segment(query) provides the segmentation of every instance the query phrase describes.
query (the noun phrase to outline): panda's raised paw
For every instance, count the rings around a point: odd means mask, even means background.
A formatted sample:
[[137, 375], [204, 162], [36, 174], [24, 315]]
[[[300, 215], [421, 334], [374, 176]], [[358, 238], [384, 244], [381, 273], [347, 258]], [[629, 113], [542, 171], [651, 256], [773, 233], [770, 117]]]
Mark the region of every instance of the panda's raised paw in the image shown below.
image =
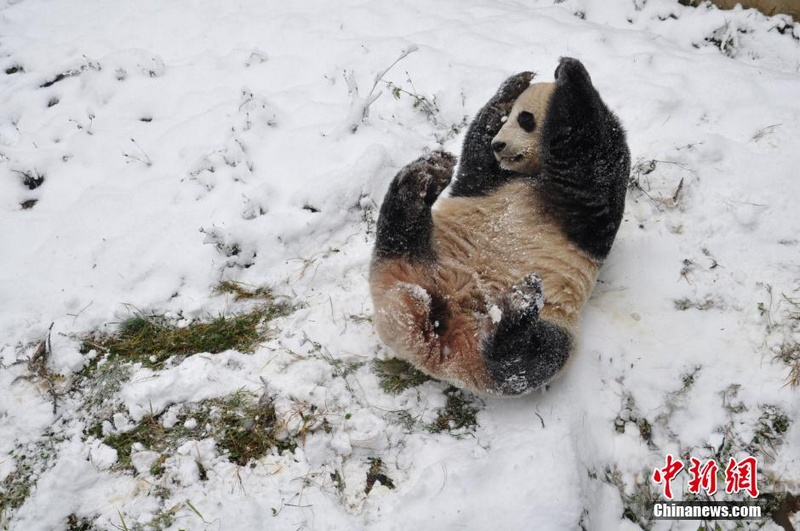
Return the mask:
[[421, 157], [403, 168], [398, 176], [399, 181], [403, 188], [419, 195], [428, 206], [432, 205], [451, 181], [457, 160], [455, 156], [444, 151], [434, 151]]
[[529, 87], [531, 82], [535, 76], [535, 72], [525, 71], [511, 76], [503, 82], [492, 100], [493, 105], [501, 104], [512, 105], [517, 98]]
[[562, 57], [555, 71], [554, 75], [557, 82], [561, 83], [574, 82], [578, 82], [591, 84], [591, 79], [589, 74], [582, 62], [577, 59], [569, 57]]

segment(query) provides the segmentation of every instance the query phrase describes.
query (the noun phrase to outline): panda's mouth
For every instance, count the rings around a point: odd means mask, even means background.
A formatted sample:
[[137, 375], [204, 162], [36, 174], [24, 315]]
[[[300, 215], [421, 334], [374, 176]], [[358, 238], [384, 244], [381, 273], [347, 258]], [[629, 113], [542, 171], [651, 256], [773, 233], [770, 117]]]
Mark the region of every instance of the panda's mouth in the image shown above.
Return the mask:
[[501, 165], [512, 165], [518, 163], [522, 161], [524, 157], [522, 154], [514, 156], [498, 156], [497, 159]]

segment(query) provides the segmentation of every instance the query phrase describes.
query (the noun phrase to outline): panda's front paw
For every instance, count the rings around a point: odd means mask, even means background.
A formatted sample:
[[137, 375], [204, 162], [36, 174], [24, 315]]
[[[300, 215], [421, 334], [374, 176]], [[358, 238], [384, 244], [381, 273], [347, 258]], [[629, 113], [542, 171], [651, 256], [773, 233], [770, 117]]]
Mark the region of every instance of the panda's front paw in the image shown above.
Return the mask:
[[513, 75], [503, 82], [492, 100], [493, 105], [507, 105], [509, 109], [520, 95], [530, 86], [530, 83], [535, 76], [533, 72], [526, 71]]
[[569, 57], [562, 57], [555, 71], [554, 75], [557, 83], [561, 84], [578, 83], [591, 85], [591, 79], [589, 74], [585, 67], [580, 60]]
[[504, 121], [508, 116], [517, 98], [530, 86], [530, 82], [536, 75], [532, 72], [524, 72], [513, 75], [503, 82], [496, 93], [478, 113], [472, 123], [464, 147], [465, 152], [486, 153], [494, 163], [490, 145], [492, 139], [502, 127]]
[[433, 204], [452, 179], [453, 171], [457, 160], [455, 156], [444, 151], [435, 151], [421, 157], [404, 168], [398, 176], [401, 184], [407, 191], [417, 194], [422, 198], [425, 204], [429, 206]]

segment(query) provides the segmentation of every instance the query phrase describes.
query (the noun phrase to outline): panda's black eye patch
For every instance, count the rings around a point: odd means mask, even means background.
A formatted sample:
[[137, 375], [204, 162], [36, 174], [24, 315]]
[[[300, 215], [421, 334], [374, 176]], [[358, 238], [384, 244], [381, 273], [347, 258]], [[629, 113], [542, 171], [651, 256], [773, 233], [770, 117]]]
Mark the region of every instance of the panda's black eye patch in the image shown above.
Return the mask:
[[518, 123], [521, 128], [527, 132], [532, 132], [536, 126], [536, 122], [533, 114], [527, 111], [523, 111], [518, 114], [517, 119]]

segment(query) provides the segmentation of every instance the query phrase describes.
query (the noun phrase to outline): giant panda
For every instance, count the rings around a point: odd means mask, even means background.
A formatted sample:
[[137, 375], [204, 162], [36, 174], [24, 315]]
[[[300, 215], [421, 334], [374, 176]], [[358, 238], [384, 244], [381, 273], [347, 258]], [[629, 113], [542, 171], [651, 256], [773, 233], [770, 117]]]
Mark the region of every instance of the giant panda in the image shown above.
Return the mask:
[[440, 195], [450, 183], [457, 160], [453, 155], [440, 151], [430, 153], [404, 167], [392, 180], [379, 212], [369, 278], [377, 334], [396, 354], [430, 376], [479, 393], [495, 395], [522, 395], [545, 385], [563, 370], [575, 348], [581, 310], [594, 287], [600, 267], [611, 248], [622, 219], [630, 161], [626, 135], [617, 117], [604, 104], [581, 61], [562, 57], [555, 71], [555, 82], [530, 84], [535, 74], [524, 72], [510, 77], [476, 116], [467, 130], [456, 178], [447, 197]]

